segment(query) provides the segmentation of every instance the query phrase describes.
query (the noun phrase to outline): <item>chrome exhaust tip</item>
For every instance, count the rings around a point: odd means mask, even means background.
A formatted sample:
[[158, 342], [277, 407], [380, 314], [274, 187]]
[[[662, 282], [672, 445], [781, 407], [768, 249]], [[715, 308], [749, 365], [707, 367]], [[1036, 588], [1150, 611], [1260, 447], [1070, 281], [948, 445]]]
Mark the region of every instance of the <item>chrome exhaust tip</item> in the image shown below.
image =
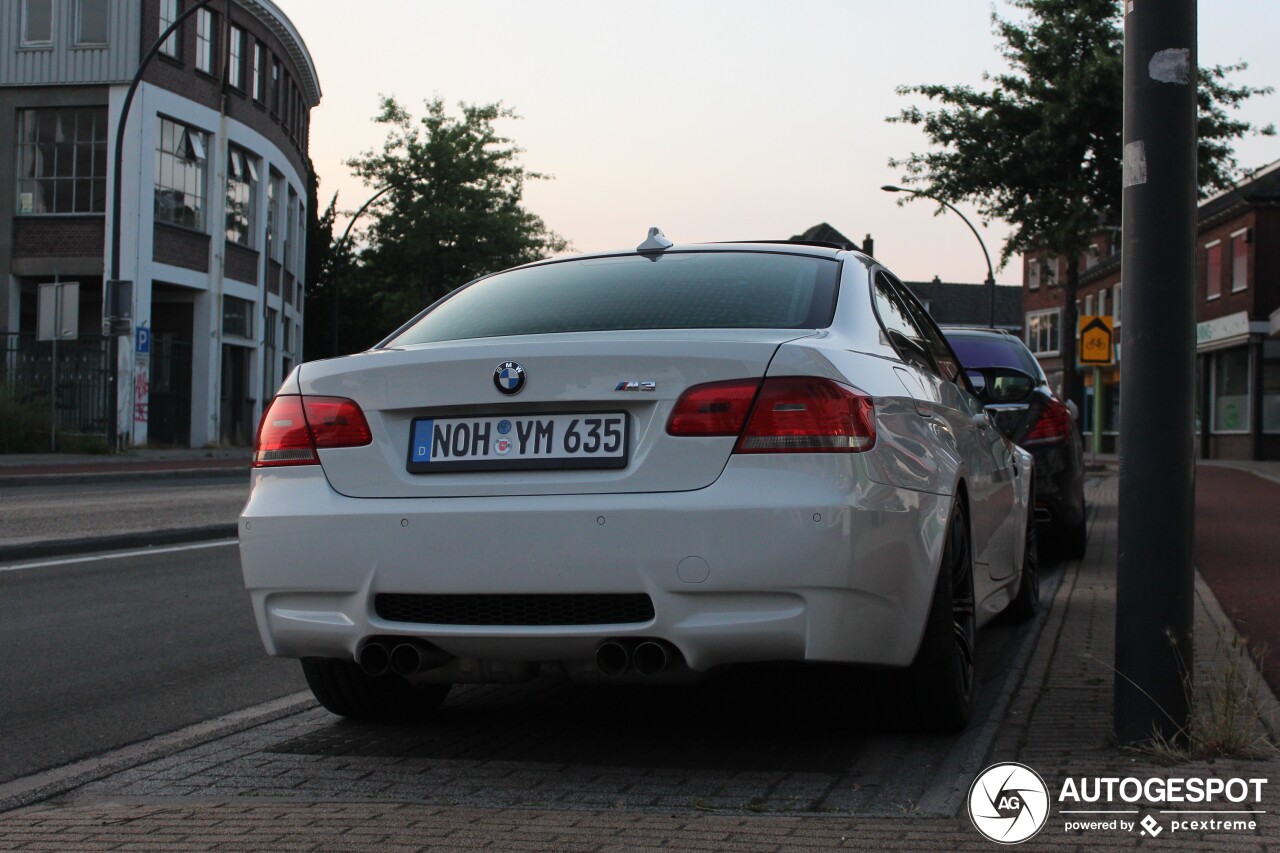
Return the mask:
[[630, 649], [618, 641], [611, 641], [602, 642], [595, 653], [595, 664], [598, 671], [605, 676], [617, 676], [623, 674], [631, 667], [632, 657]]
[[636, 648], [633, 654], [633, 664], [637, 672], [646, 676], [652, 676], [660, 674], [670, 666], [674, 658], [674, 650], [669, 648], [665, 642], [648, 640], [640, 643]]
[[390, 653], [390, 667], [393, 672], [403, 677], [413, 676], [421, 672], [441, 666], [453, 658], [435, 646], [419, 641], [405, 641], [394, 646]]
[[357, 661], [363, 672], [371, 676], [380, 676], [389, 672], [391, 656], [387, 648], [383, 643], [376, 641], [369, 641], [364, 644], [357, 656]]

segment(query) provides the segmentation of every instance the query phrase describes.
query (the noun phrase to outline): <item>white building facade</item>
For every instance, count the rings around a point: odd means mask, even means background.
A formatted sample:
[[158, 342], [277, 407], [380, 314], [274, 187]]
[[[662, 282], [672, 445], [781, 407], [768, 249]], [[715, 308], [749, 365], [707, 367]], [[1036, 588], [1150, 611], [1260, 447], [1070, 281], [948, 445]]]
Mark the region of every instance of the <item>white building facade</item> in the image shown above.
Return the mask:
[[[198, 446], [250, 444], [263, 406], [301, 354], [309, 190], [314, 183], [307, 151], [310, 113], [321, 97], [316, 71], [301, 37], [286, 16], [269, 0], [213, 0], [190, 15], [147, 66], [130, 109], [123, 139], [120, 277], [131, 282], [132, 334], [119, 340], [117, 398], [93, 407], [93, 394], [80, 392], [75, 415], [84, 431], [96, 430], [113, 416], [121, 445]], [[63, 351], [101, 349], [104, 272], [110, 270], [111, 202], [116, 123], [137, 65], [165, 27], [193, 4], [191, 0], [16, 0], [2, 4], [5, 62], [0, 69], [0, 109], [13, 116], [14, 138], [0, 141], [0, 161], [16, 163], [16, 174], [0, 182], [0, 196], [9, 200], [0, 223], [12, 235], [7, 258], [0, 247], [0, 262], [9, 273], [0, 315], [12, 353], [41, 353], [30, 335], [37, 325], [39, 284], [74, 281], [80, 285], [80, 317], [74, 346], [62, 341]]]

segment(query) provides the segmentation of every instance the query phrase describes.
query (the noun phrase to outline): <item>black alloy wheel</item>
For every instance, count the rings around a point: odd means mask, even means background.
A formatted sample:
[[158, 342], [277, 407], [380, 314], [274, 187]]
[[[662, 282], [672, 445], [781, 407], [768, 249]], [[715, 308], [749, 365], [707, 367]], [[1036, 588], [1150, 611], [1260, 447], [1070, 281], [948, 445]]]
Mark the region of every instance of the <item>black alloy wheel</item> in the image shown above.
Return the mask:
[[1034, 483], [1031, 492], [1032, 498], [1029, 503], [1020, 586], [1017, 594], [1007, 607], [1002, 615], [1006, 621], [1017, 623], [1028, 621], [1038, 612], [1040, 604], [1040, 586], [1039, 553], [1034, 515]]
[[955, 664], [958, 669], [958, 678], [964, 694], [972, 695], [975, 678], [976, 615], [972, 557], [969, 545], [969, 531], [966, 515], [962, 512], [954, 516], [948, 536], [948, 547], [943, 559], [950, 559], [950, 573], [952, 627], [955, 644]]
[[922, 731], [953, 733], [963, 730], [972, 715], [976, 683], [976, 617], [971, 539], [967, 511], [958, 498], [954, 503], [947, 531], [941, 563], [920, 646], [913, 664], [900, 674], [895, 696], [898, 701], [898, 721]]

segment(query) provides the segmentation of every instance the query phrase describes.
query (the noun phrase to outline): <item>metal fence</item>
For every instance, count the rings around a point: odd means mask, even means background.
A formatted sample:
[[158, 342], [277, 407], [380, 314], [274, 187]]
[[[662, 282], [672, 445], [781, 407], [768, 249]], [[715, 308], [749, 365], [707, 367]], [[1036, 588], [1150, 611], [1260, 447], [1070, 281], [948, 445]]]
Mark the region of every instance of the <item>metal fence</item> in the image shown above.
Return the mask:
[[100, 338], [84, 338], [56, 342], [56, 370], [54, 360], [55, 344], [48, 341], [36, 341], [34, 335], [6, 333], [3, 337], [3, 358], [0, 362], [0, 393], [11, 402], [21, 404], [34, 414], [49, 412], [45, 424], [52, 423], [58, 431], [105, 435], [107, 426], [107, 340]]

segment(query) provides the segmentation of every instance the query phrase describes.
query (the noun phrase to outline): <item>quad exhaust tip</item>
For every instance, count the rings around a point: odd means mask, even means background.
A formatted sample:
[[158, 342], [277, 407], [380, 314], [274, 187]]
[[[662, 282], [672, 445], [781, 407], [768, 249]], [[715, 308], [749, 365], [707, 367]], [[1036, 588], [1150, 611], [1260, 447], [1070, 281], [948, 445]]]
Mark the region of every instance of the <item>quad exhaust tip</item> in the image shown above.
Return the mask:
[[608, 640], [600, 644], [596, 651], [595, 660], [596, 669], [606, 677], [620, 676], [633, 669], [639, 674], [645, 676], [656, 676], [669, 669], [680, 660], [680, 653], [666, 640], [643, 639], [638, 641]]
[[369, 639], [358, 652], [357, 661], [363, 672], [374, 677], [381, 676], [391, 672], [403, 677], [408, 677], [443, 665], [454, 659], [450, 654], [422, 640], [389, 638], [389, 639]]

